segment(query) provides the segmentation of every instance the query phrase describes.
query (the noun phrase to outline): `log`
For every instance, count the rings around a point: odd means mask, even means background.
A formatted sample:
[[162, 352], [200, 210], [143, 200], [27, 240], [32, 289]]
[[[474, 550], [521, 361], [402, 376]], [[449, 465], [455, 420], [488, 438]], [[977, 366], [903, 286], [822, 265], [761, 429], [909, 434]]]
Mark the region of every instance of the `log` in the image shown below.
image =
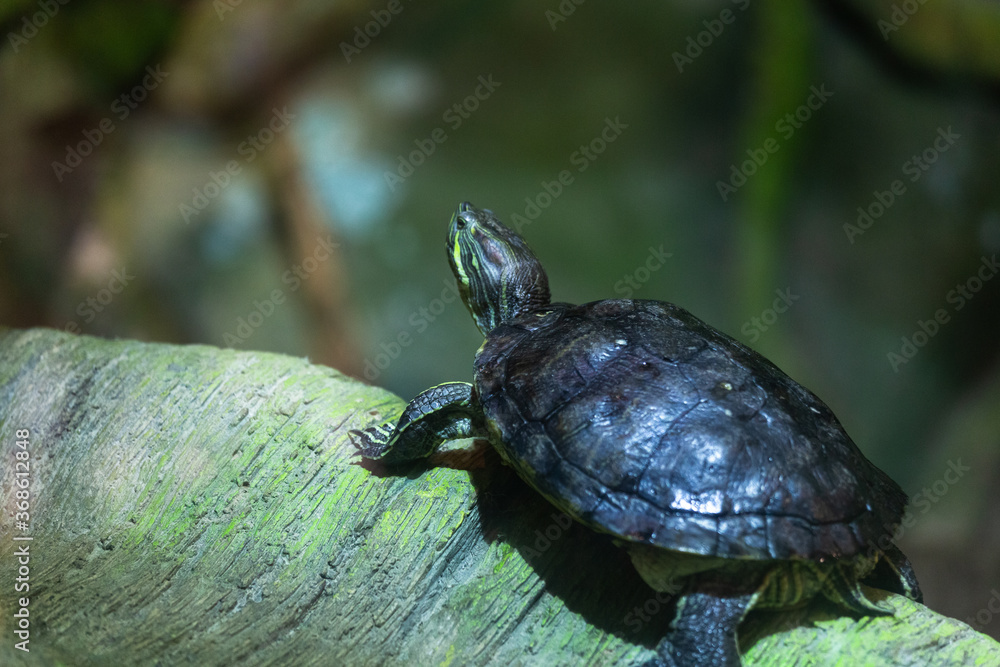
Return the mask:
[[[402, 409], [402, 399], [302, 359], [269, 353], [91, 338], [39, 329], [0, 331], [0, 427], [4, 516], [0, 533], [0, 663], [7, 665], [205, 664], [292, 665], [625, 665], [650, 658], [671, 617], [671, 601], [647, 588], [612, 541], [566, 519], [510, 472], [484, 443], [440, 453], [429, 462], [393, 473], [360, 464], [346, 431]], [[740, 630], [747, 665], [906, 664], [923, 665], [988, 664], [1000, 654], [1000, 644], [961, 623], [897, 595], [870, 591], [897, 612], [893, 617], [854, 619], [818, 601], [798, 612], [754, 612]], [[28, 521], [19, 527], [15, 518], [19, 479], [28, 479]], [[17, 476], [16, 464], [25, 450], [29, 474]], [[31, 588], [16, 591], [19, 576]]]

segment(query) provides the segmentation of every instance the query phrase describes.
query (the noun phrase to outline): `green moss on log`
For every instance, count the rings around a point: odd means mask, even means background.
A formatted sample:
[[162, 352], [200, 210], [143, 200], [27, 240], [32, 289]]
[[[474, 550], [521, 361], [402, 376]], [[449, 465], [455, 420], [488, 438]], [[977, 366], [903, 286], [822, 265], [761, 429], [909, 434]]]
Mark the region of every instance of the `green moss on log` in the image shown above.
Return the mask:
[[[0, 634], [0, 664], [180, 664], [318, 665], [625, 664], [647, 658], [669, 621], [668, 605], [640, 581], [625, 555], [606, 539], [563, 518], [500, 464], [493, 451], [449, 452], [396, 476], [358, 465], [346, 432], [403, 406], [400, 398], [304, 360], [272, 354], [76, 337], [50, 330], [0, 331], [0, 422], [5, 518], [0, 529]], [[820, 606], [793, 614], [755, 613], [740, 633], [748, 664], [989, 664], [1000, 646], [962, 623], [886, 593], [896, 617], [854, 621]], [[30, 654], [13, 648], [17, 534], [9, 513], [14, 501], [14, 432], [31, 429]]]

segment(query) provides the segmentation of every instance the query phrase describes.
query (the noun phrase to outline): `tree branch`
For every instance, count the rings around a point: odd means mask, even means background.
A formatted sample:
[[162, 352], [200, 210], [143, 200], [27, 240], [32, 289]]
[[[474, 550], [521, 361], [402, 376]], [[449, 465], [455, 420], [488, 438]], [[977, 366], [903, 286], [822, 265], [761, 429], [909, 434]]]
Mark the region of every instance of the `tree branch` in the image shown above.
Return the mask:
[[[501, 465], [493, 451], [482, 447], [469, 456], [447, 451], [426, 465], [391, 476], [359, 466], [346, 432], [403, 406], [399, 398], [307, 361], [273, 354], [77, 337], [50, 330], [0, 331], [0, 429], [4, 515], [0, 535], [0, 664], [351, 664], [626, 664], [648, 658], [670, 619], [669, 600], [659, 598], [638, 578], [625, 554], [603, 537], [567, 520]], [[996, 641], [901, 597], [884, 594], [896, 617], [853, 620], [818, 604], [798, 613], [755, 613], [740, 632], [748, 664], [974, 664], [1000, 652]], [[17, 440], [26, 440], [30, 461], [30, 528], [15, 526]], [[15, 648], [20, 597], [29, 597], [29, 654]], [[19, 566], [16, 550], [30, 548], [30, 592], [14, 592]]]

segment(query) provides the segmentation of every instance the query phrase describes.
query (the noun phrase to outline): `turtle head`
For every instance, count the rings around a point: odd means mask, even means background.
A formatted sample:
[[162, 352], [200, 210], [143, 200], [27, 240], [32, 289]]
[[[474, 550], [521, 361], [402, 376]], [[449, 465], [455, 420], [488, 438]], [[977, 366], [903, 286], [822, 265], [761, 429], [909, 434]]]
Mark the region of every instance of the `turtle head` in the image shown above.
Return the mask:
[[532, 309], [547, 305], [550, 299], [547, 277], [540, 263], [522, 238], [516, 233], [501, 223], [492, 211], [476, 209], [467, 201], [459, 206], [450, 223], [447, 247], [450, 264], [458, 282], [459, 290], [477, 325], [484, 336], [501, 323]]

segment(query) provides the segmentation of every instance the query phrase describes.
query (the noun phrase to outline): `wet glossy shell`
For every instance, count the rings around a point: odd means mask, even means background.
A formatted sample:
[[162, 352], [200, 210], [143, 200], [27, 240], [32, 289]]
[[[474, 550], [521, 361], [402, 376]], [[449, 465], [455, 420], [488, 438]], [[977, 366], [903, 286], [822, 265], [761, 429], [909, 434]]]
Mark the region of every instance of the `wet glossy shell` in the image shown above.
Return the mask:
[[593, 528], [627, 539], [689, 553], [734, 558], [765, 559], [848, 557], [866, 550], [900, 520], [907, 500], [900, 488], [861, 454], [827, 406], [763, 357], [672, 304], [654, 301], [609, 300], [576, 306], [557, 305], [497, 327], [487, 338], [476, 359], [476, 391], [502, 457], [551, 502]]

